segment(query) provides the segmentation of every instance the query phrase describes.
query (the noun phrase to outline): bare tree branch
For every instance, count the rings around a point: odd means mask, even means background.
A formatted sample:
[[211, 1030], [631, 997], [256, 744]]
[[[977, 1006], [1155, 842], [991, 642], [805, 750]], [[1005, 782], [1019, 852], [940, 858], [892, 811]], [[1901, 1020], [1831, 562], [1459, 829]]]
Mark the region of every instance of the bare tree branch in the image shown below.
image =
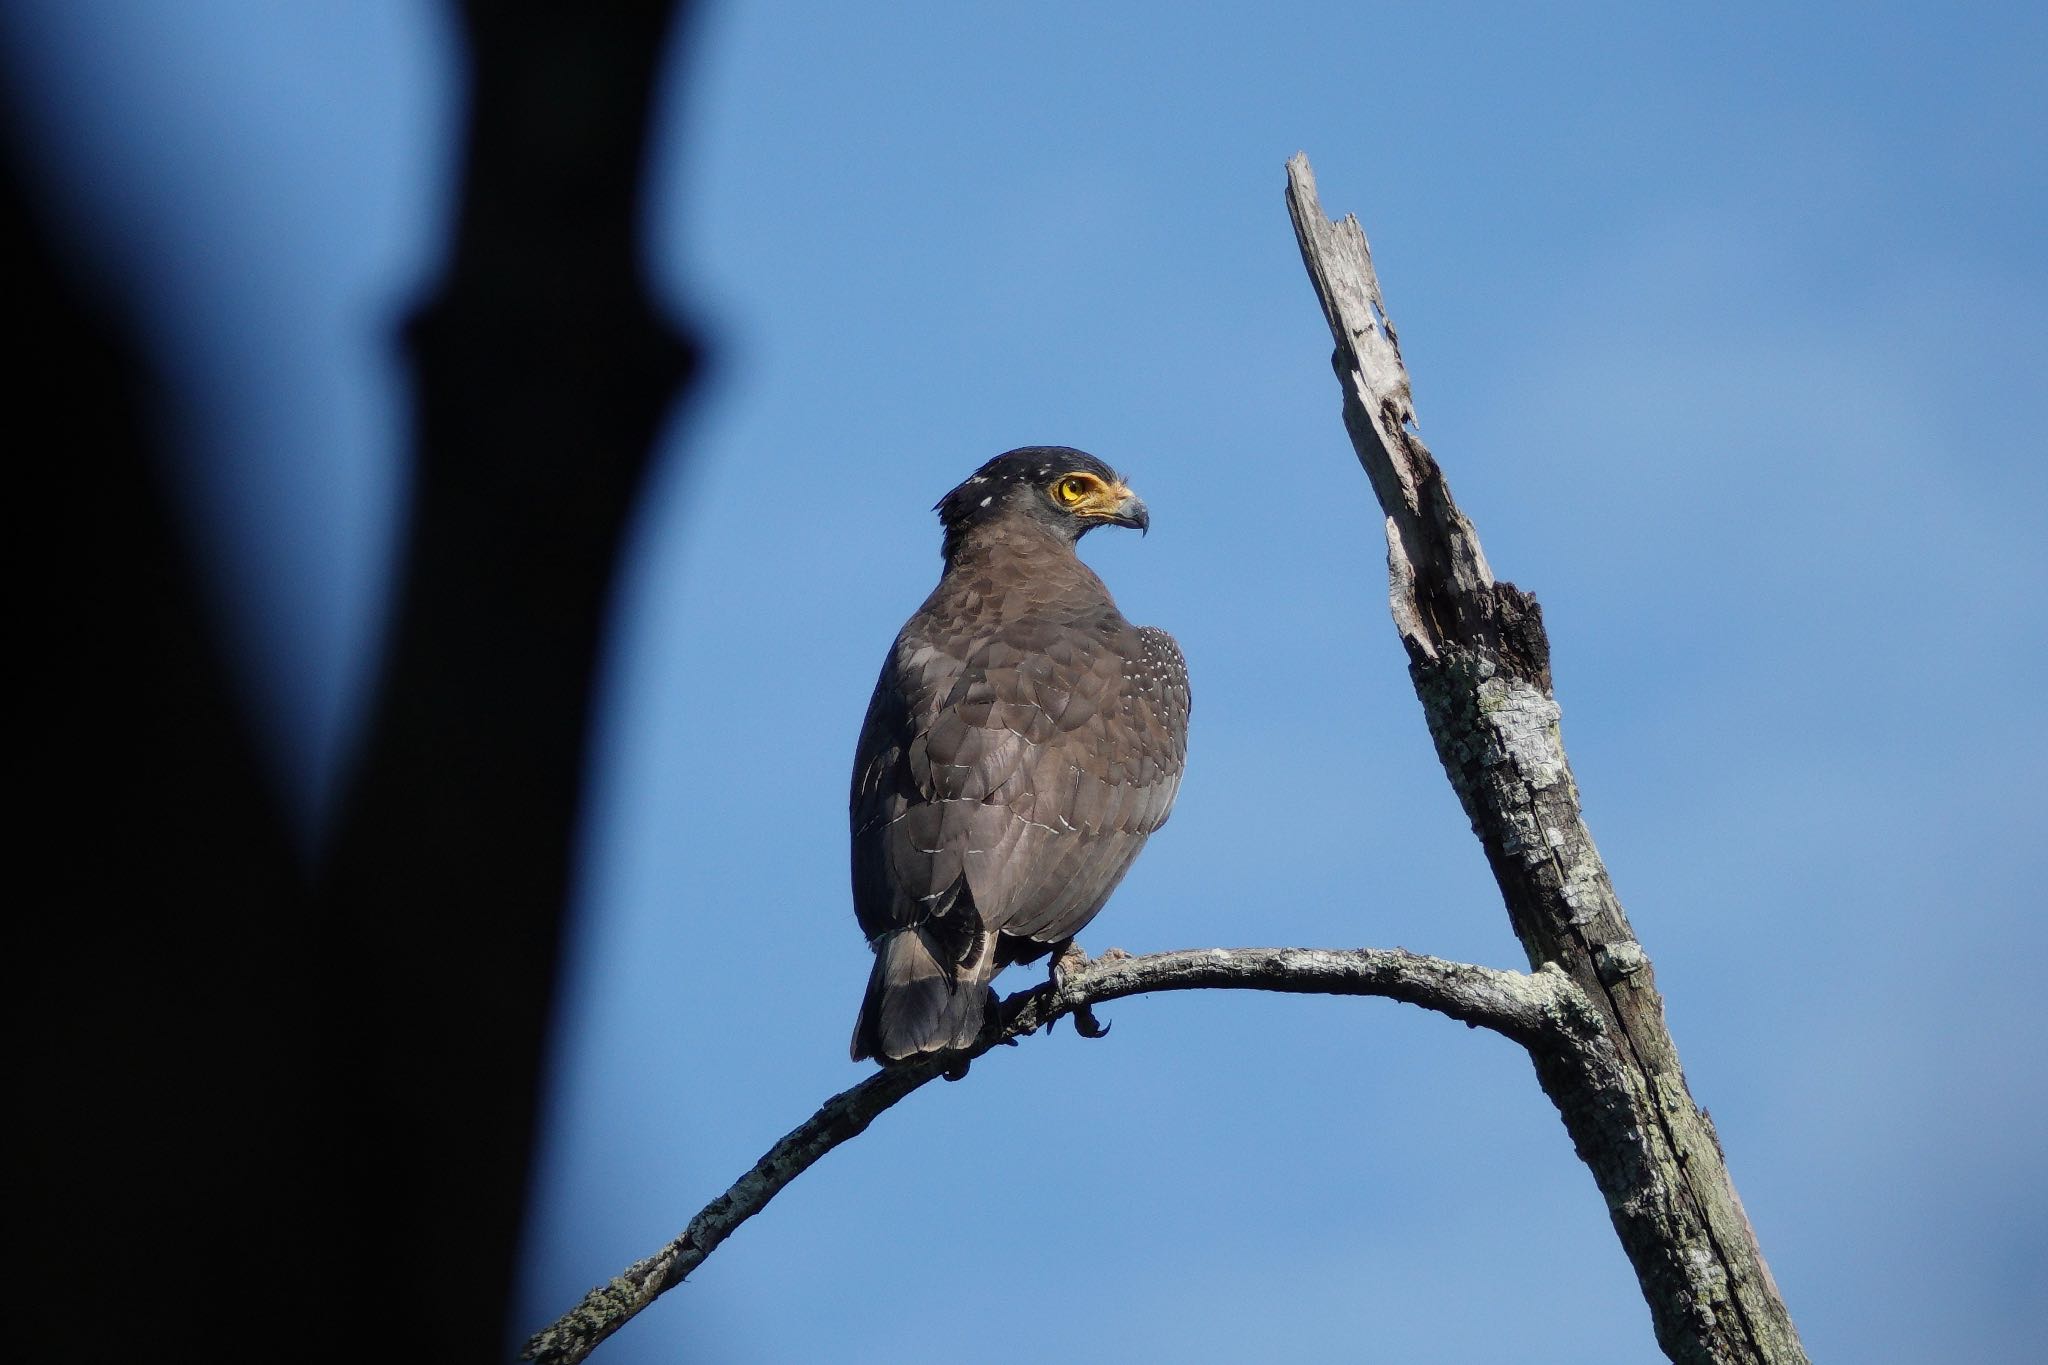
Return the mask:
[[[966, 1060], [1107, 1001], [1150, 992], [1214, 988], [1383, 997], [1411, 1003], [1502, 1034], [1533, 1049], [1576, 1055], [1587, 1038], [1597, 1036], [1589, 1007], [1563, 975], [1551, 970], [1527, 974], [1421, 956], [1398, 950], [1277, 948], [1192, 950], [1133, 957], [1115, 951], [1062, 972], [1058, 980], [1008, 997]], [[961, 1054], [887, 1068], [827, 1101], [813, 1116], [776, 1143], [743, 1177], [695, 1216], [677, 1239], [589, 1292], [578, 1306], [529, 1339], [521, 1358], [549, 1365], [575, 1365], [622, 1325], [696, 1268], [728, 1235], [825, 1154], [865, 1130], [875, 1117], [939, 1075], [965, 1070]], [[1577, 1067], [1598, 1090], [1600, 1067], [1582, 1057]]]
[[1556, 964], [1581, 988], [1625, 1066], [1632, 1123], [1650, 1143], [1613, 1146], [1610, 1116], [1593, 1113], [1580, 1077], [1536, 1049], [1537, 1072], [1607, 1198], [1615, 1227], [1639, 1277], [1662, 1349], [1678, 1362], [1805, 1362], [1806, 1356], [1740, 1203], [1711, 1123], [1690, 1097], [1651, 971], [1584, 822], [1562, 739], [1551, 677], [1549, 644], [1534, 597], [1493, 577], [1473, 527], [1459, 510], [1432, 455], [1415, 434], [1410, 385], [1365, 238], [1356, 218], [1325, 219], [1307, 158], [1299, 153], [1289, 162], [1287, 202], [1303, 257], [1333, 336], [1346, 426], [1385, 515], [1391, 608], [1441, 761], [1479, 836], [1531, 965]]
[[1520, 1042], [1597, 1182], [1649, 1303], [1660, 1346], [1681, 1365], [1802, 1365], [1806, 1358], [1731, 1183], [1711, 1122], [1691, 1101], [1649, 968], [1584, 824], [1561, 738], [1542, 617], [1533, 596], [1494, 578], [1472, 526], [1455, 505], [1436, 461], [1415, 434], [1409, 382], [1361, 228], [1324, 219], [1305, 156], [1290, 161], [1288, 203], [1302, 253], [1334, 336], [1346, 425], [1385, 513], [1390, 604], [1440, 757], [1486, 852], [1534, 971], [1527, 975], [1388, 950], [1236, 949], [1069, 960], [1050, 983], [1005, 999], [974, 1049], [884, 1070], [828, 1101], [655, 1255], [635, 1263], [527, 1343], [524, 1359], [571, 1365], [698, 1266], [727, 1236], [813, 1163], [933, 1077], [964, 1074], [968, 1061], [1068, 1015], [1086, 1030], [1093, 1004], [1151, 991], [1221, 988], [1385, 997], [1419, 1005]]

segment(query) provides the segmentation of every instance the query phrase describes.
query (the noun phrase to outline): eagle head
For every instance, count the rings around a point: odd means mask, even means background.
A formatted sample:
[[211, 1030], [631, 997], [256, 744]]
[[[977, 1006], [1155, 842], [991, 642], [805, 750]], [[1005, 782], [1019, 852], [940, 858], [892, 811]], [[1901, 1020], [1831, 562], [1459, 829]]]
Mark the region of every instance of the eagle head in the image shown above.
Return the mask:
[[947, 551], [977, 527], [1020, 518], [1028, 519], [1071, 543], [1098, 525], [1118, 525], [1147, 531], [1150, 519], [1145, 505], [1110, 466], [1082, 450], [1058, 446], [1029, 446], [1008, 451], [988, 461], [934, 505], [946, 532]]

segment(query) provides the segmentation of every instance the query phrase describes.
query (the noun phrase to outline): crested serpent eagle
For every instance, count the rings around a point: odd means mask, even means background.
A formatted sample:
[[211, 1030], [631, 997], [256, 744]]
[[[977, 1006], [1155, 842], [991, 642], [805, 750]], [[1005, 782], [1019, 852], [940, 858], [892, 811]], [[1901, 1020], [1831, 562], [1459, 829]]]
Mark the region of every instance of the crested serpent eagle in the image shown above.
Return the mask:
[[983, 1027], [997, 970], [1062, 949], [1100, 910], [1148, 838], [1169, 817], [1184, 765], [1190, 690], [1181, 650], [1165, 631], [1130, 625], [1074, 546], [1096, 526], [1148, 527], [1146, 507], [1106, 464], [1066, 447], [1025, 447], [993, 458], [936, 504], [944, 530], [944, 572], [934, 592], [902, 628], [883, 666], [859, 739], [851, 791], [852, 879], [856, 913], [876, 958], [851, 1044], [852, 1057], [892, 1062], [971, 1045]]

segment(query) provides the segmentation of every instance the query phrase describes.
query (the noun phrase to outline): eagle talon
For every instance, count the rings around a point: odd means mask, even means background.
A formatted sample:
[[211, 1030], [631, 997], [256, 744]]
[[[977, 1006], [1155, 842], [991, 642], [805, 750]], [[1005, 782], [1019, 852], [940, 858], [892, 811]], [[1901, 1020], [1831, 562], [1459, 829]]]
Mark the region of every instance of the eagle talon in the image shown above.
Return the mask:
[[1082, 1038], [1099, 1039], [1107, 1036], [1111, 1029], [1110, 1025], [1101, 1023], [1094, 1014], [1091, 1006], [1083, 1005], [1076, 1008], [1072, 1014], [1075, 1030]]
[[[1055, 996], [1062, 992], [1068, 975], [1085, 967], [1088, 961], [1085, 951], [1074, 940], [1070, 939], [1057, 947], [1048, 957], [1047, 968], [1047, 978], [1048, 986]], [[1055, 1028], [1058, 1019], [1056, 1015], [1045, 1024], [1045, 1032], [1049, 1035]], [[1080, 1027], [1078, 1013], [1075, 1026]]]

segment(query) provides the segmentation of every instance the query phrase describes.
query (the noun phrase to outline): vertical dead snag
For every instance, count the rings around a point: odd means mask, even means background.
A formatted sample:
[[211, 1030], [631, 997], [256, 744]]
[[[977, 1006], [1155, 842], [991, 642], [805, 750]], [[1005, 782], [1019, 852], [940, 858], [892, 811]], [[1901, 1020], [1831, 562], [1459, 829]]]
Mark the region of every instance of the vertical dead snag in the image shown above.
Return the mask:
[[[1804, 1362], [1805, 1356], [1732, 1183], [1710, 1122], [1692, 1100], [1668, 1030], [1648, 956], [1637, 941], [1584, 821], [1562, 741], [1541, 614], [1533, 596], [1493, 576], [1473, 527], [1455, 505], [1437, 462], [1416, 434], [1409, 381], [1362, 229], [1354, 216], [1332, 223], [1323, 213], [1305, 154], [1289, 161], [1287, 202], [1302, 255], [1333, 336], [1345, 425], [1385, 515], [1390, 606], [1437, 751], [1485, 852], [1531, 966], [1557, 963], [1590, 1001], [1607, 1047], [1533, 1051], [1539, 1076], [1601, 1188], [1651, 1308], [1658, 1340], [1672, 1360], [1685, 1362]], [[1617, 1107], [1613, 1086], [1588, 1084], [1593, 1056], [1611, 1050], [1628, 1102]]]

